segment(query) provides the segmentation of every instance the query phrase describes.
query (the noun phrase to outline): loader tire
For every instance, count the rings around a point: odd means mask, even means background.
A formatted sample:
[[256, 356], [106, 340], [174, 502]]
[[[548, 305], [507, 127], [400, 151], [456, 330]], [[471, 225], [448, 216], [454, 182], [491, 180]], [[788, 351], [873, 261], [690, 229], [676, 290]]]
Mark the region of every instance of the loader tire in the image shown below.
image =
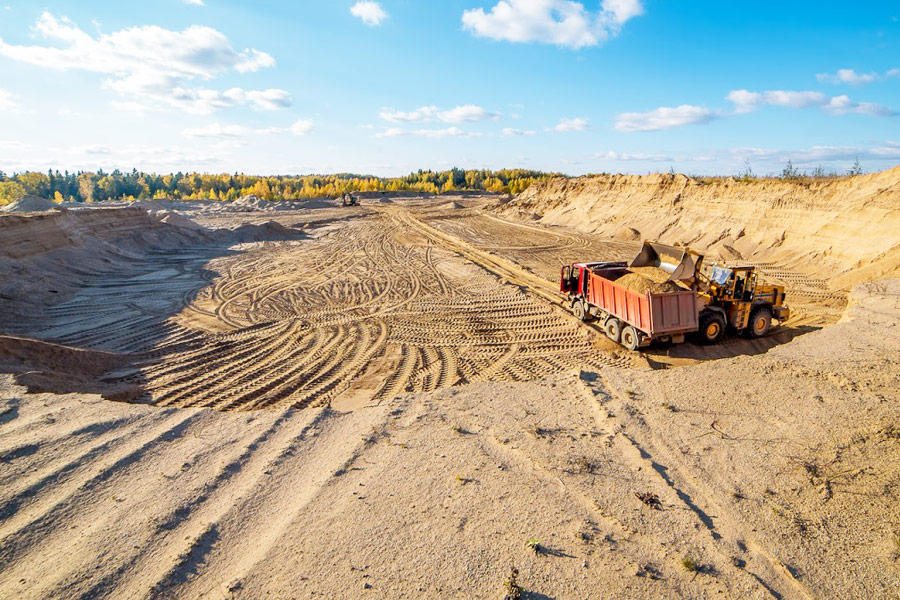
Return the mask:
[[723, 316], [716, 312], [706, 312], [700, 315], [699, 328], [697, 335], [698, 341], [702, 344], [713, 344], [717, 342], [722, 338], [725, 328], [725, 320]]
[[772, 312], [768, 306], [761, 306], [752, 310], [747, 327], [744, 332], [745, 336], [753, 339], [765, 336], [771, 330]]
[[635, 328], [629, 325], [624, 328], [621, 333], [621, 345], [630, 350], [635, 351], [640, 347], [640, 337]]
[[617, 343], [621, 343], [622, 322], [615, 318], [609, 318], [604, 326], [604, 330], [608, 338]]

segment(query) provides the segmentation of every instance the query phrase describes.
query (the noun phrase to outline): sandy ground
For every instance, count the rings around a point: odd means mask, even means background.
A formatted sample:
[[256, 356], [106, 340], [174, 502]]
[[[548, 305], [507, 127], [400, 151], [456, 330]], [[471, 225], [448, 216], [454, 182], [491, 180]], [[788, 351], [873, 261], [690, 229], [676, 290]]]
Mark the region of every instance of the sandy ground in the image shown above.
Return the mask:
[[[900, 279], [862, 284], [851, 295], [831, 282], [773, 261], [763, 269], [797, 278], [796, 316], [763, 341], [730, 340], [706, 350], [689, 344], [634, 355], [614, 346], [560, 308], [554, 280], [563, 261], [625, 258], [637, 247], [634, 240], [601, 238], [563, 227], [506, 220], [485, 209], [492, 201], [460, 198], [452, 202], [393, 201], [349, 209], [332, 207], [248, 212], [161, 206], [151, 223], [138, 212], [91, 214], [0, 217], [0, 272], [12, 274], [0, 296], [0, 447], [0, 598], [195, 598], [418, 597], [501, 598], [514, 567], [526, 598], [897, 598], [900, 587], [900, 417], [896, 391], [900, 382]], [[80, 233], [35, 246], [27, 232], [34, 222], [50, 232], [74, 219]], [[184, 216], [221, 233], [185, 225]]]

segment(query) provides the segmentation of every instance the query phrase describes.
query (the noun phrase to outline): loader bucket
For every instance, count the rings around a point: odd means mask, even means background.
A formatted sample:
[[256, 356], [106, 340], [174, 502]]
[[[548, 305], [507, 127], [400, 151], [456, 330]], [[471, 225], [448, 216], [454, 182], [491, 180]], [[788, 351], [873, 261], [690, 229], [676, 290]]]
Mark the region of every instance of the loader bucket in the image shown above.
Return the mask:
[[629, 267], [656, 267], [670, 274], [668, 281], [678, 281], [691, 279], [695, 275], [696, 265], [691, 254], [684, 249], [652, 242], [645, 241], [640, 252], [630, 263]]

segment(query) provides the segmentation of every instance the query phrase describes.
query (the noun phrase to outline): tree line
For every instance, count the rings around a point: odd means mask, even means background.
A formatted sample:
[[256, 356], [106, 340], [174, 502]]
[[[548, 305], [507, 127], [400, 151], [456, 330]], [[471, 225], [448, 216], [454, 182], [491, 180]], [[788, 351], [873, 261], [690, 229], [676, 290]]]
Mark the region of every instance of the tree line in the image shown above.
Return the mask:
[[299, 200], [328, 197], [335, 198], [345, 193], [364, 192], [391, 192], [404, 191], [436, 194], [463, 190], [518, 194], [536, 182], [545, 180], [560, 174], [518, 169], [490, 170], [465, 170], [455, 168], [445, 171], [420, 170], [404, 177], [386, 178], [348, 173], [328, 175], [284, 176], [257, 176], [241, 174], [219, 174], [179, 173], [163, 175], [133, 171], [62, 172], [57, 171], [16, 173], [8, 176], [0, 170], [0, 204], [10, 203], [27, 194], [53, 199], [58, 202], [77, 202], [132, 201], [142, 199], [174, 199], [232, 201], [245, 195], [255, 195], [266, 200]]

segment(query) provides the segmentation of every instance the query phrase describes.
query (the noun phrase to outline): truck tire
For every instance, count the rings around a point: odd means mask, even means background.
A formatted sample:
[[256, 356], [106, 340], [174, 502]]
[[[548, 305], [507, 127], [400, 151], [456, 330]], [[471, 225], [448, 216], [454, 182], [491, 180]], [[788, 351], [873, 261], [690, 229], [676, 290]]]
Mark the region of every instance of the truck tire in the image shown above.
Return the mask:
[[744, 332], [745, 336], [751, 338], [759, 338], [765, 336], [771, 328], [772, 312], [768, 306], [760, 306], [753, 309], [750, 315], [748, 325]]
[[720, 340], [725, 330], [725, 320], [723, 316], [716, 312], [705, 312], [700, 315], [699, 324], [699, 329], [697, 333], [699, 342], [703, 344], [714, 344]]
[[586, 309], [585, 303], [580, 300], [578, 300], [573, 303], [572, 307], [572, 311], [574, 316], [581, 321], [588, 321], [588, 313]]
[[604, 330], [609, 339], [617, 343], [621, 342], [622, 322], [615, 318], [609, 318], [604, 326]]
[[621, 330], [621, 344], [626, 348], [633, 351], [637, 350], [640, 345], [640, 337], [636, 329], [630, 325]]

